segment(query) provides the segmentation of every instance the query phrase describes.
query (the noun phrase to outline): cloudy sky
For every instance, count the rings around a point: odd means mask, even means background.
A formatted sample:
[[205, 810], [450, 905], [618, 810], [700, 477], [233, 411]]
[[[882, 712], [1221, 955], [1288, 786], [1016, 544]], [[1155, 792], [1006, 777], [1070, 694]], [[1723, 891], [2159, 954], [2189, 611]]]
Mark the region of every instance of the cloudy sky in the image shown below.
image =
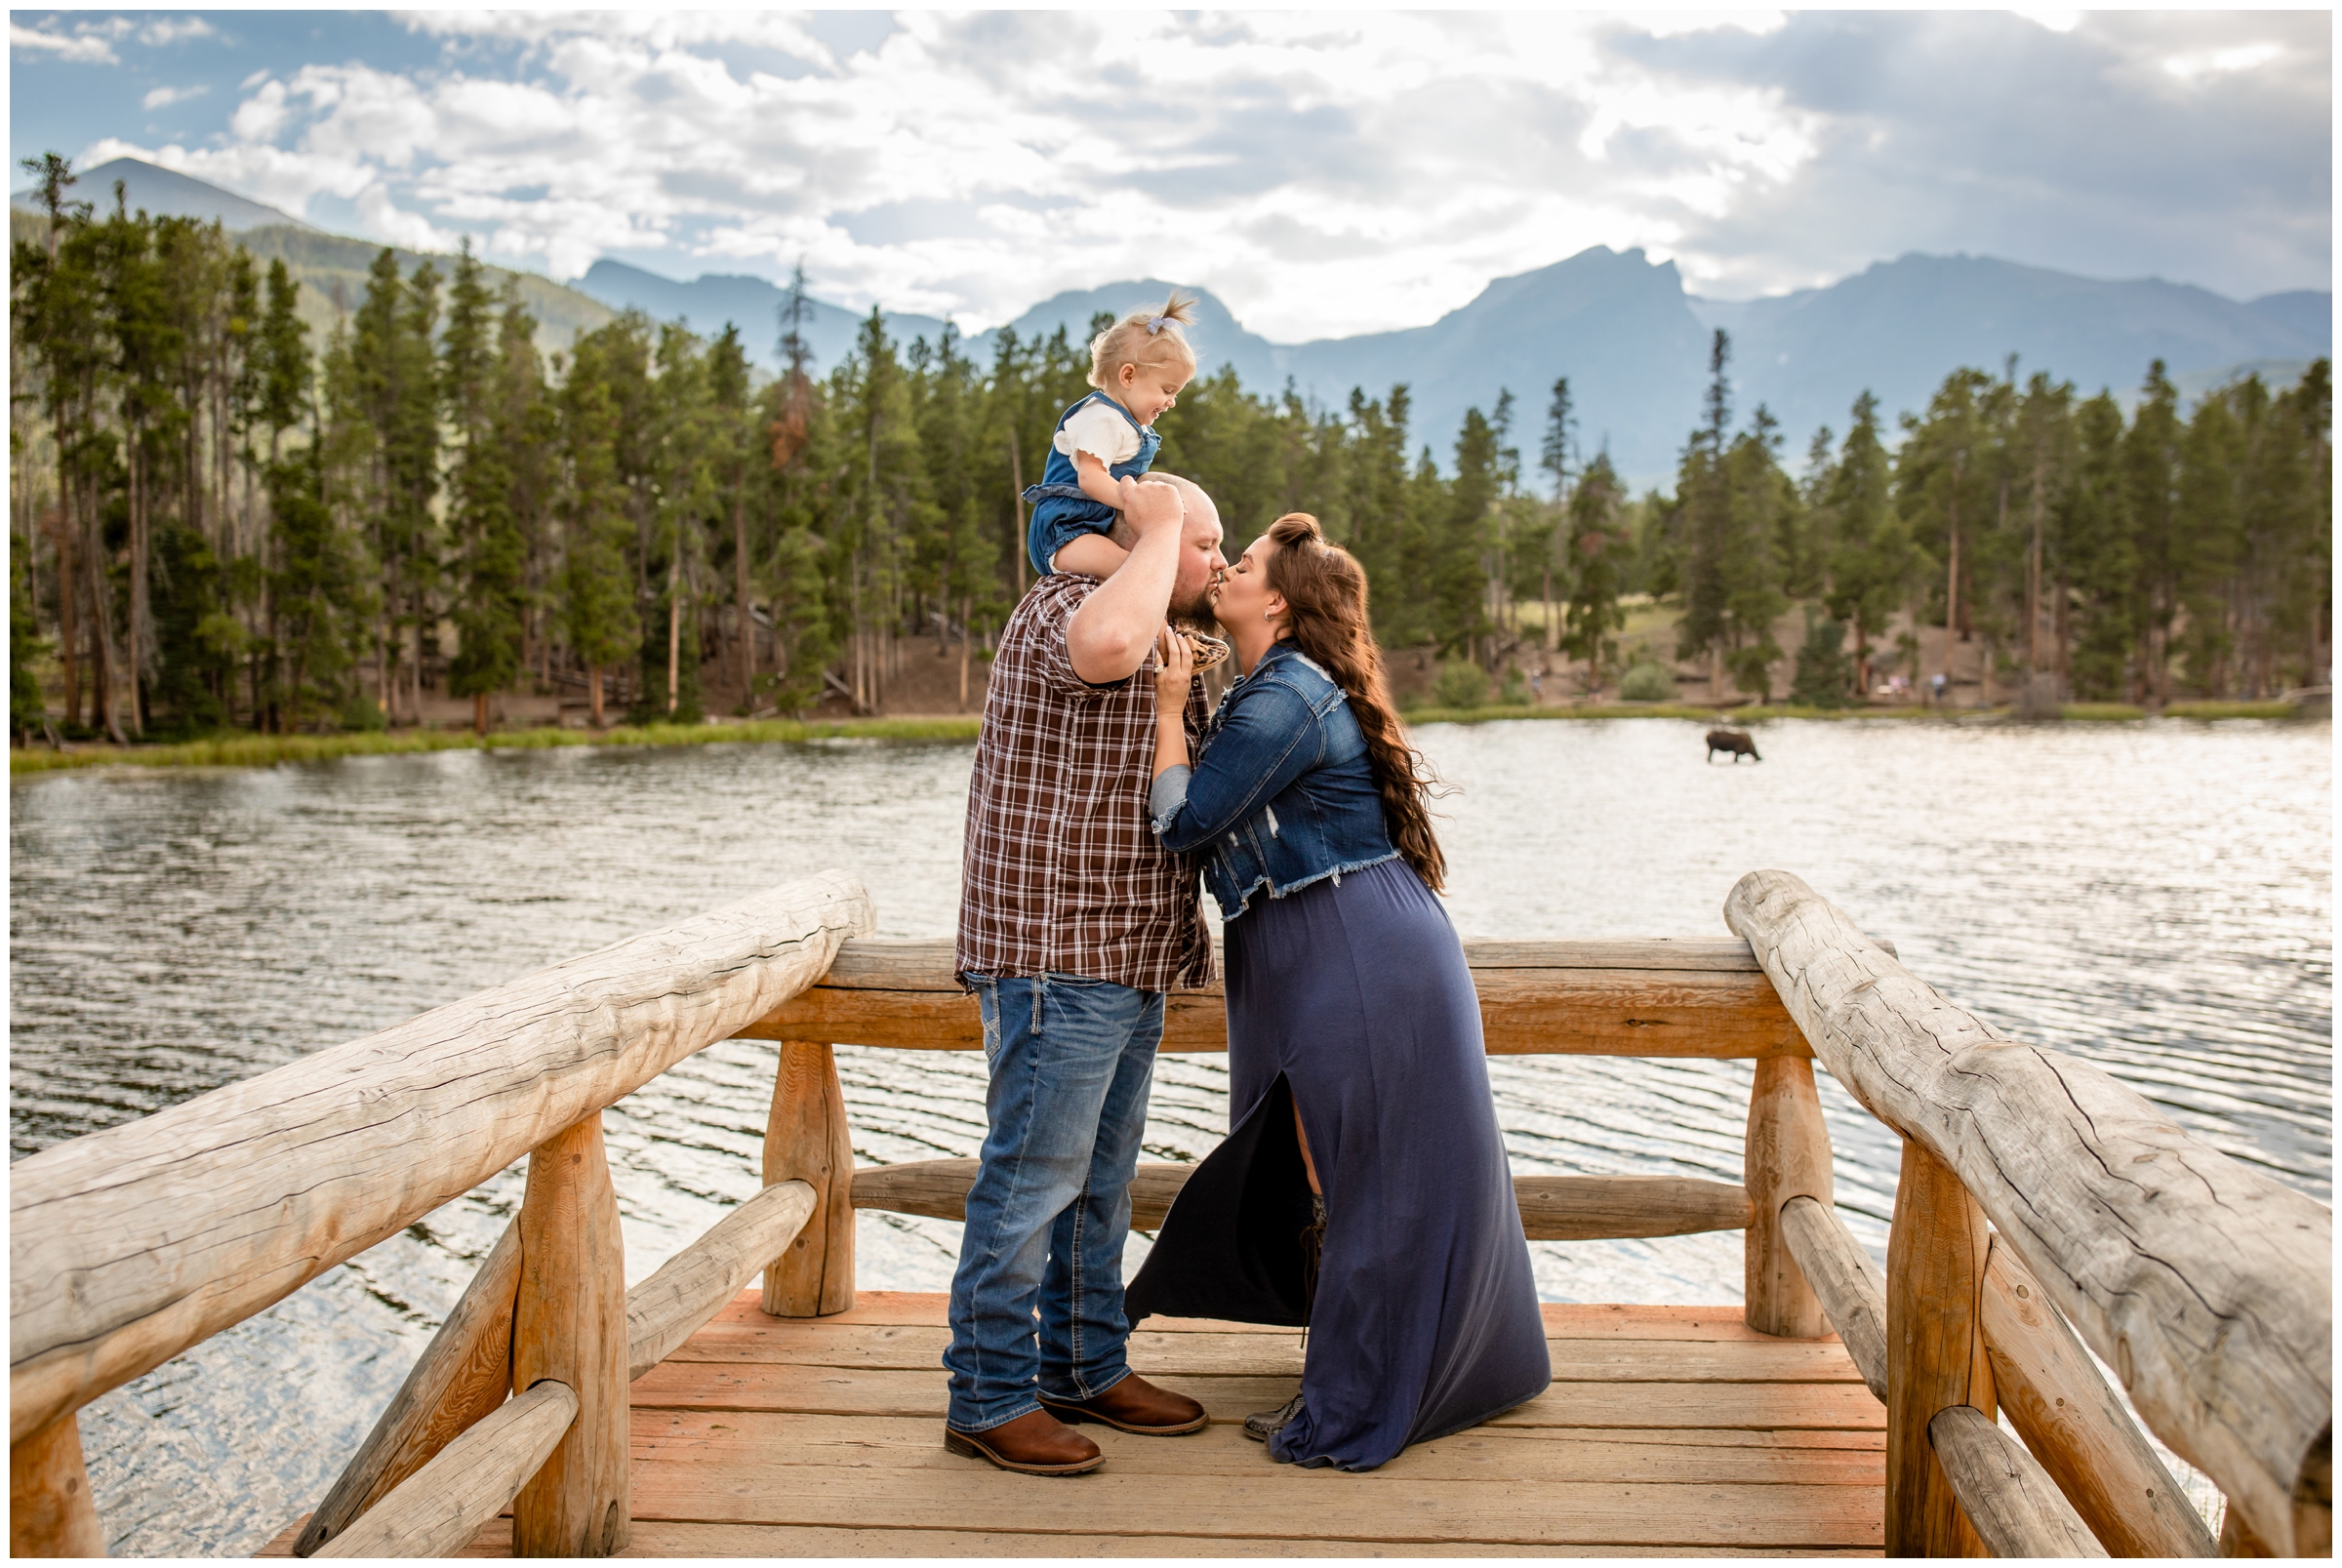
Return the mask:
[[339, 231], [437, 249], [469, 232], [492, 258], [569, 279], [605, 255], [681, 278], [712, 270], [781, 277], [801, 257], [819, 294], [843, 303], [951, 314], [981, 329], [1058, 290], [1151, 274], [1210, 287], [1253, 329], [1283, 342], [1418, 324], [1465, 302], [1487, 282], [1602, 244], [1676, 260], [1695, 292], [1737, 299], [1825, 282], [1909, 251], [1982, 253], [2101, 277], [2164, 276], [2236, 296], [2331, 286], [2331, 18], [2324, 13], [1386, 13], [1346, 9], [1280, 13], [11, 13], [12, 157], [57, 148], [85, 165], [131, 154], [220, 183]]

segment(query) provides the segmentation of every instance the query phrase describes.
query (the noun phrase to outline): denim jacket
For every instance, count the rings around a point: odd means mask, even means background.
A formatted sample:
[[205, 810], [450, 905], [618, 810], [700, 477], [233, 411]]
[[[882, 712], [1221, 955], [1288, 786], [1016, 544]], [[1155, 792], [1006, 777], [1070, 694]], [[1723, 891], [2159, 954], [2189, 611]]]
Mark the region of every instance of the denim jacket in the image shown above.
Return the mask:
[[1263, 886], [1276, 900], [1310, 884], [1395, 858], [1363, 737], [1342, 690], [1320, 667], [1287, 642], [1278, 642], [1227, 694], [1206, 731], [1192, 767], [1176, 766], [1155, 777], [1149, 800], [1153, 830], [1165, 848], [1175, 852], [1208, 851], [1207, 882], [1226, 920], [1238, 917]]

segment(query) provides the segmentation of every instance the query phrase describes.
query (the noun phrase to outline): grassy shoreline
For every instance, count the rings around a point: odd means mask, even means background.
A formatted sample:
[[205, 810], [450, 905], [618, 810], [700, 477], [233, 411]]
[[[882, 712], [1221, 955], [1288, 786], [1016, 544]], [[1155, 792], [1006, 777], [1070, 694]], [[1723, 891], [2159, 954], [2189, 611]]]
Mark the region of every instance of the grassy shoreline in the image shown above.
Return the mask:
[[38, 746], [11, 751], [12, 775], [96, 767], [264, 767], [290, 762], [319, 762], [346, 757], [463, 750], [535, 749], [577, 745], [664, 746], [719, 744], [805, 743], [831, 740], [973, 741], [981, 723], [977, 715], [824, 721], [765, 720], [688, 725], [618, 726], [598, 732], [546, 727], [476, 736], [466, 729], [280, 736], [239, 734], [184, 743], [119, 747], [108, 744], [84, 744], [62, 753]]
[[[12, 776], [100, 767], [262, 767], [361, 756], [462, 750], [529, 749], [576, 745], [663, 746], [719, 744], [799, 744], [834, 740], [972, 742], [980, 731], [980, 717], [974, 714], [820, 721], [767, 720], [680, 725], [619, 726], [599, 732], [547, 728], [475, 735], [464, 729], [283, 736], [238, 734], [186, 743], [118, 746], [84, 743], [61, 753], [42, 746], [10, 750]], [[1778, 719], [1890, 719], [1970, 723], [2010, 721], [2010, 708], [1947, 712], [1915, 706], [1827, 709], [1780, 704], [1722, 710], [1702, 704], [1617, 704], [1577, 707], [1485, 706], [1466, 709], [1420, 707], [1404, 715], [1410, 725], [1535, 720], [1674, 719], [1737, 725]], [[2201, 702], [2169, 704], [2163, 717], [2200, 720], [2295, 718], [2296, 708], [2282, 702]], [[2139, 721], [2150, 716], [2144, 708], [2121, 704], [2070, 704], [2062, 710], [2065, 720], [2080, 722]]]

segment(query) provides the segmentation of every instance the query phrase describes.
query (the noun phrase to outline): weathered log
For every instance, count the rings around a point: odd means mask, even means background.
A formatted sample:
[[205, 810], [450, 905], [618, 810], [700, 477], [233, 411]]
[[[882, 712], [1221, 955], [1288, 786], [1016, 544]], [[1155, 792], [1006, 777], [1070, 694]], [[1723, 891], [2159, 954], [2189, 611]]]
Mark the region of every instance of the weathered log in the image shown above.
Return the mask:
[[458, 1555], [542, 1467], [579, 1413], [578, 1396], [564, 1384], [548, 1381], [535, 1385], [469, 1428], [315, 1553], [320, 1558], [390, 1558], [444, 1557]]
[[[1526, 1236], [1534, 1240], [1569, 1240], [1674, 1235], [1745, 1226], [1751, 1215], [1747, 1192], [1737, 1186], [1686, 1178], [1648, 1176], [1583, 1177], [1524, 1176], [1514, 1180]], [[853, 1206], [959, 1221], [977, 1170], [977, 1160], [925, 1161], [857, 1169], [853, 1179]], [[1141, 1162], [1130, 1188], [1133, 1229], [1157, 1230], [1193, 1165], [1168, 1162]]]
[[1993, 1556], [2020, 1558], [2104, 1557], [2109, 1555], [2043, 1468], [2026, 1449], [2003, 1433], [1992, 1417], [1964, 1404], [1940, 1410], [1927, 1428], [1933, 1450], [1965, 1516]]
[[421, 1468], [455, 1438], [504, 1404], [510, 1387], [513, 1315], [521, 1269], [521, 1232], [517, 1221], [509, 1224], [376, 1424], [306, 1524], [294, 1548], [297, 1556], [309, 1556]]
[[1887, 1454], [1885, 1550], [1889, 1556], [1980, 1556], [1974, 1523], [1964, 1517], [1931, 1444], [1930, 1425], [1942, 1409], [1972, 1405], [1990, 1419], [1996, 1409], [1991, 1371], [1978, 1324], [1978, 1305], [1990, 1237], [1982, 1212], [1948, 1167], [1914, 1141], [1905, 1140], [1890, 1236], [1886, 1276]]
[[1746, 1189], [1738, 1185], [1666, 1176], [1531, 1176], [1514, 1177], [1515, 1194], [1528, 1240], [1566, 1240], [1654, 1237], [1745, 1227], [1751, 1221], [1751, 1203]]
[[[1640, 941], [1520, 943], [1473, 940], [1465, 944], [1480, 1001], [1486, 1049], [1492, 1054], [1548, 1053], [1722, 1058], [1811, 1054], [1743, 941]], [[746, 1037], [925, 1049], [980, 1049], [983, 1035], [976, 1003], [956, 985], [949, 941], [865, 940], [847, 944], [822, 983], [740, 1032]], [[1177, 1053], [1226, 1050], [1225, 1005], [1217, 985], [1167, 997], [1162, 1049]]]
[[2065, 1321], [2041, 1295], [2039, 1286], [2002, 1238], [1996, 1236], [1991, 1245], [1981, 1305], [1983, 1333], [1995, 1375], [1996, 1398], [2025, 1443], [2109, 1553], [2125, 1557], [2207, 1557], [2219, 1554], [2217, 1543]]
[[556, 1132], [621, 1098], [685, 1057], [766, 1016], [825, 971], [841, 939], [870, 929], [870, 901], [854, 878], [830, 872], [584, 956], [142, 1118], [55, 1146], [10, 1167], [11, 1442], [269, 1305], [493, 1176]]
[[1827, 1316], [1871, 1391], [1884, 1404], [1887, 1398], [1886, 1308], [1884, 1280], [1872, 1258], [1831, 1210], [1809, 1197], [1792, 1197], [1782, 1208], [1781, 1223], [1784, 1240], [1821, 1301]]
[[655, 1367], [726, 1305], [793, 1240], [815, 1208], [816, 1194], [806, 1183], [793, 1181], [763, 1188], [626, 1293], [629, 1382]]
[[1761, 1333], [1810, 1339], [1830, 1332], [1830, 1321], [1819, 1296], [1800, 1270], [1779, 1228], [1782, 1206], [1796, 1196], [1816, 1200], [1826, 1211], [1834, 1202], [1832, 1151], [1809, 1061], [1777, 1056], [1756, 1062], [1744, 1147], [1745, 1186], [1753, 1212], [1744, 1242], [1744, 1321]]
[[2288, 1554], [2330, 1540], [2332, 1213], [2326, 1208], [2192, 1138], [2161, 1111], [2092, 1065], [2011, 1040], [1945, 999], [1862, 936], [1845, 915], [1793, 875], [1768, 870], [1742, 878], [1725, 905], [1728, 924], [1751, 943], [1820, 1060], [1871, 1112], [1948, 1162], [2082, 1341], [2117, 1373], [2143, 1420], [2168, 1446], [2212, 1476], [2261, 1538]]
[[623, 1244], [614, 1187], [608, 1170], [599, 1110], [532, 1152], [521, 1213], [522, 1258], [512, 1347], [512, 1387], [519, 1394], [547, 1380], [565, 1385], [577, 1398], [577, 1413], [548, 1456], [513, 1498], [513, 1555], [601, 1557], [616, 1554], [629, 1540], [628, 1354]]
[[849, 1310], [855, 1300], [855, 1225], [852, 1196], [854, 1163], [851, 1133], [830, 1045], [783, 1041], [778, 1054], [775, 1088], [762, 1153], [763, 1179], [767, 1186], [799, 1181], [814, 1190], [814, 1208], [793, 1238], [765, 1267], [761, 1309], [774, 1316], [812, 1317]]
[[75, 1416], [65, 1415], [11, 1446], [11, 1557], [102, 1557], [108, 1554], [90, 1486]]

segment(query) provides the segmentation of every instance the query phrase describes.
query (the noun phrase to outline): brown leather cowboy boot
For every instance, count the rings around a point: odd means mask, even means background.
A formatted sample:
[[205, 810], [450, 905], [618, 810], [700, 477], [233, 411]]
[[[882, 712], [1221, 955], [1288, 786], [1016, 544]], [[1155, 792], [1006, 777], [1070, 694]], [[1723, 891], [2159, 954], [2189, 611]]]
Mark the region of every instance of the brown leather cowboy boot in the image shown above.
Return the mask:
[[1130, 1374], [1091, 1400], [1070, 1403], [1040, 1395], [1044, 1408], [1070, 1424], [1091, 1419], [1124, 1431], [1142, 1435], [1177, 1435], [1200, 1430], [1208, 1422], [1203, 1408], [1196, 1400], [1155, 1387], [1135, 1374]]
[[1003, 1470], [1038, 1475], [1076, 1475], [1098, 1467], [1106, 1457], [1093, 1441], [1071, 1430], [1046, 1409], [1033, 1411], [981, 1432], [965, 1433], [946, 1426], [946, 1446], [951, 1453], [983, 1458]]

